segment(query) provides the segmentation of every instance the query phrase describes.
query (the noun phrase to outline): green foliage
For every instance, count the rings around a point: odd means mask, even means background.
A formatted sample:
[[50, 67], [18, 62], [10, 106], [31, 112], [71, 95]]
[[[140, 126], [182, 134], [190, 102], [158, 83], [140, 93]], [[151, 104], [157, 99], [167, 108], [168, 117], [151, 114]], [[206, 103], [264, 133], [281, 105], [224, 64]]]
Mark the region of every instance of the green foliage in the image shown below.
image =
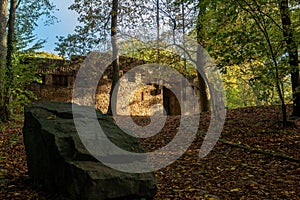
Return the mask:
[[14, 77], [12, 85], [10, 89], [11, 91], [11, 95], [10, 108], [15, 111], [22, 111], [24, 106], [31, 102], [33, 100], [37, 99], [33, 92], [29, 89], [30, 84], [35, 83], [41, 83], [42, 81], [39, 77], [37, 73], [38, 73], [38, 67], [34, 65], [30, 64], [23, 64], [27, 57], [28, 59], [28, 54], [15, 54], [14, 57], [13, 69], [13, 73]]
[[[291, 83], [289, 79], [291, 70], [285, 58], [287, 50], [284, 45], [284, 39], [281, 24], [281, 17], [277, 2], [273, 2], [268, 0], [257, 0], [253, 1], [247, 0], [237, 0], [233, 1], [225, 0], [221, 0], [216, 2], [208, 1], [199, 1], [199, 9], [204, 6], [205, 12], [200, 13], [201, 20], [201, 24], [204, 28], [203, 37], [204, 45], [223, 73], [223, 78], [227, 93], [228, 107], [234, 108], [236, 107], [256, 105], [266, 105], [279, 103], [279, 90], [289, 103], [291, 99]], [[299, 4], [294, 1], [290, 1], [294, 4], [293, 19], [299, 18]], [[296, 34], [300, 34], [299, 23], [298, 30]], [[293, 25], [297, 26], [298, 21]]]
[[[222, 77], [226, 91], [227, 107], [231, 109], [234, 108], [266, 105], [279, 104], [280, 100], [273, 82], [276, 81], [272, 77], [272, 72], [267, 69], [264, 65], [264, 63], [255, 63], [251, 65], [237, 65], [229, 66], [223, 69]], [[287, 103], [291, 103], [291, 94], [292, 94], [290, 85], [291, 85], [288, 75], [282, 79], [286, 97], [288, 99]]]
[[291, 19], [294, 30], [294, 37], [298, 46], [298, 50], [300, 50], [299, 48], [300, 40], [300, 2], [297, 0], [289, 0], [290, 8], [289, 6], [290, 11]]
[[[59, 55], [69, 57], [72, 55], [85, 55], [91, 51], [91, 50], [100, 49], [108, 50], [110, 41], [111, 10], [112, 2], [111, 0], [98, 1], [86, 0], [75, 0], [73, 4], [68, 8], [79, 14], [78, 21], [80, 25], [76, 26], [73, 34], [57, 37], [58, 39], [55, 50], [59, 52]], [[144, 39], [151, 37], [150, 41], [156, 39], [156, 1], [151, 2], [143, 0], [125, 0], [123, 1], [119, 1], [118, 22], [118, 33], [132, 36], [133, 37]], [[167, 0], [165, 1], [160, 1], [160, 17], [159, 15], [161, 29], [159, 34], [163, 35], [163, 30], [182, 32], [182, 14], [180, 7], [182, 2], [171, 0]], [[195, 14], [194, 4], [185, 3], [186, 11], [184, 19], [185, 19], [185, 31], [191, 30], [194, 26]]]
[[[292, 98], [290, 75], [291, 70], [286, 59], [287, 50], [284, 44], [284, 37], [282, 32], [280, 11], [277, 2], [266, 0], [231, 0], [209, 1], [182, 0], [184, 1], [161, 1], [160, 14], [161, 27], [181, 33], [183, 22], [182, 3], [186, 8], [186, 13], [193, 13], [185, 17], [187, 29], [185, 33], [196, 38], [196, 30], [201, 26], [200, 35], [202, 44], [213, 58], [218, 67], [222, 71], [227, 94], [228, 107], [234, 108], [244, 106], [276, 104], [280, 102], [280, 92], [290, 103]], [[59, 37], [58, 48], [61, 55], [83, 54], [84, 55], [101, 43], [109, 40], [110, 9], [111, 1], [90, 1], [76, 0], [70, 8], [80, 15], [78, 19], [81, 25], [75, 28], [75, 33], [66, 37]], [[123, 33], [132, 28], [131, 34], [143, 28], [150, 30], [155, 29], [155, 2], [151, 2], [141, 6], [143, 2], [133, 1], [122, 1], [120, 6], [119, 17], [119, 28]], [[183, 70], [183, 62], [177, 57], [161, 49], [160, 61], [172, 66], [183, 74], [194, 76], [196, 75], [188, 62], [187, 70]], [[127, 50], [128, 56], [152, 62], [157, 60], [157, 49], [140, 48], [136, 51]], [[290, 0], [291, 14], [297, 43], [300, 43], [300, 6], [298, 1]], [[191, 19], [199, 16], [198, 23]], [[154, 38], [157, 33], [153, 32]], [[177, 62], [175, 66], [173, 61]]]
[[28, 104], [34, 100], [38, 100], [34, 93], [30, 89], [30, 85], [33, 83], [42, 83], [41, 77], [38, 71], [38, 64], [33, 62], [28, 64], [24, 64], [28, 59], [37, 58], [49, 58], [62, 59], [57, 55], [45, 52], [40, 52], [36, 53], [15, 53], [13, 59], [13, 79], [12, 84], [10, 88], [10, 99], [9, 106], [10, 110], [14, 112], [18, 112], [23, 111], [24, 106]]
[[63, 57], [59, 56], [59, 55], [47, 52], [41, 51], [40, 51], [33, 53], [27, 53], [22, 55], [26, 55], [25, 58], [44, 58], [59, 59], [63, 59]]
[[69, 58], [74, 55], [77, 55], [84, 56], [93, 49], [99, 44], [101, 39], [98, 39], [94, 37], [90, 37], [88, 33], [85, 33], [81, 31], [83, 30], [79, 28], [77, 29], [76, 30], [76, 34], [70, 34], [66, 37], [63, 36], [57, 37], [58, 41], [56, 44], [57, 45], [54, 50], [59, 52], [59, 55], [65, 57]]
[[159, 59], [158, 56], [158, 49], [150, 48], [144, 48], [136, 49], [137, 45], [136, 42], [132, 42], [134, 43], [129, 43], [134, 46], [132, 51], [128, 50], [131, 47], [127, 46], [126, 49], [126, 56], [132, 57], [141, 60], [145, 61], [149, 63], [159, 63], [165, 65], [167, 65], [175, 69], [182, 74], [187, 77], [191, 79], [193, 79], [197, 76], [197, 72], [194, 66], [187, 62], [186, 66], [184, 66], [184, 59], [178, 55], [176, 55], [170, 51], [168, 50], [163, 49], [159, 49]]
[[59, 55], [67, 57], [71, 57], [71, 55], [85, 55], [100, 44], [100, 41], [104, 41], [108, 39], [110, 34], [109, 35], [110, 28], [109, 30], [110, 21], [111, 1], [107, 0], [103, 1], [81, 0], [75, 0], [73, 4], [68, 8], [79, 14], [78, 20], [81, 24], [75, 27], [75, 33], [67, 36], [61, 36], [57, 37], [59, 42], [55, 44], [58, 46], [54, 50], [59, 52]]
[[17, 9], [16, 13], [15, 42], [16, 50], [19, 51], [29, 52], [33, 52], [43, 47], [43, 44], [47, 41], [44, 39], [38, 39], [34, 31], [36, 27], [38, 27], [39, 23], [43, 23], [43, 26], [47, 26], [57, 22], [57, 18], [54, 16], [55, 6], [51, 1], [47, 0], [28, 0], [26, 1], [21, 1]]
[[8, 25], [7, 34], [1, 32], [2, 39], [5, 40], [5, 35], [7, 35], [7, 46], [2, 47], [7, 49], [7, 53], [6, 60], [2, 62], [0, 69], [1, 84], [0, 85], [0, 121], [6, 121], [10, 119], [10, 112], [16, 110], [22, 110], [24, 105], [30, 102], [30, 100], [35, 99], [33, 93], [28, 90], [28, 87], [32, 82], [39, 81], [36, 77], [36, 69], [32, 66], [22, 64], [26, 52], [33, 52], [42, 47], [45, 41], [46, 40], [38, 40], [34, 32], [35, 29], [38, 25], [38, 21], [41, 22], [44, 16], [44, 25], [48, 25], [54, 23], [56, 19], [53, 14], [55, 6], [48, 0], [29, 0], [27, 1], [14, 1], [14, 9], [10, 9], [9, 18], [7, 22], [3, 21], [0, 23], [7, 23]]

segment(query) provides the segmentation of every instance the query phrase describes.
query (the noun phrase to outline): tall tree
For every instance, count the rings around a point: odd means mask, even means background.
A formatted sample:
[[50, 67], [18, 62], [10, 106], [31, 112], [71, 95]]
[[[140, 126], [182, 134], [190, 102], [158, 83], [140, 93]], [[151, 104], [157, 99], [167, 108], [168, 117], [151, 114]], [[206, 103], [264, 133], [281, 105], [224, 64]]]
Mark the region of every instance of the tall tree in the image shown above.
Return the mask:
[[112, 98], [113, 90], [117, 83], [119, 79], [119, 66], [118, 47], [117, 41], [118, 23], [118, 10], [119, 4], [118, 0], [113, 0], [112, 4], [111, 17], [111, 37], [112, 49], [113, 53], [112, 56], [113, 63], [112, 61], [113, 73], [112, 80], [112, 84], [110, 92], [110, 100], [108, 110], [108, 114], [112, 115], [112, 106], [114, 106], [115, 107], [114, 110], [116, 110], [116, 106], [116, 102], [112, 102]]
[[7, 23], [8, 5], [8, 0], [0, 0], [0, 122], [2, 121], [6, 121], [8, 117], [6, 113], [5, 113], [7, 109], [5, 108], [3, 108], [5, 102], [4, 101], [5, 90], [4, 86], [5, 74], [5, 69], [6, 61], [7, 49], [6, 51], [7, 45], [6, 47], [7, 40], [6, 27]]
[[[209, 111], [209, 103], [207, 91], [207, 84], [205, 80], [205, 74], [203, 69], [204, 65], [203, 58], [204, 60], [203, 54], [201, 54], [201, 50], [198, 46], [197, 61], [198, 73], [197, 71], [198, 78], [199, 92], [200, 93], [199, 97], [200, 105], [200, 110], [201, 112], [205, 112]], [[197, 19], [196, 33], [197, 41], [204, 49], [205, 47], [205, 43], [204, 45], [205, 39], [205, 28], [203, 22], [205, 15], [206, 17], [205, 13], [207, 8], [206, 7], [207, 2], [205, 1], [200, 1], [198, 5], [199, 13]], [[198, 72], [202, 71], [203, 73]]]
[[[96, 48], [102, 48], [106, 50], [111, 38], [111, 25], [112, 15], [111, 15], [113, 0], [94, 1], [90, 0], [75, 0], [73, 4], [68, 8], [79, 14], [78, 21], [81, 24], [75, 27], [75, 32], [66, 36], [59, 36], [58, 39], [55, 50], [59, 52], [59, 55], [64, 56], [70, 57], [72, 55], [87, 55], [88, 53]], [[118, 27], [122, 27], [128, 31], [132, 30], [139, 19], [139, 16], [141, 16], [141, 12], [144, 12], [143, 8], [140, 8], [135, 4], [142, 5], [144, 1], [133, 1], [128, 0], [124, 1], [118, 1], [118, 14], [117, 21]]]
[[284, 39], [286, 43], [287, 50], [289, 57], [289, 63], [291, 71], [291, 77], [293, 96], [293, 116], [300, 117], [300, 83], [299, 68], [299, 64], [298, 49], [296, 41], [295, 42], [294, 32], [291, 19], [289, 7], [289, 1], [287, 0], [279, 0], [278, 4], [279, 4], [280, 13], [281, 13], [282, 28]]
[[10, 90], [13, 80], [12, 64], [12, 60], [14, 49], [14, 42], [15, 18], [16, 14], [17, 2], [16, 0], [10, 0], [10, 5], [8, 23], [7, 44], [6, 65], [5, 75], [4, 82], [4, 89], [2, 97], [2, 102], [0, 110], [0, 121], [8, 121], [10, 117], [9, 107], [9, 103], [11, 95]]
[[[264, 0], [237, 0], [233, 1], [221, 0], [216, 2], [208, 1], [206, 5], [205, 14], [201, 21], [205, 28], [204, 46], [215, 59], [216, 62], [223, 72], [230, 71], [231, 66], [240, 65], [240, 73], [249, 76], [244, 84], [248, 84], [254, 94], [258, 94], [256, 98], [258, 103], [263, 100], [272, 97], [274, 87], [277, 91], [276, 99], [280, 99], [282, 105], [283, 121], [287, 120], [285, 109], [285, 98], [290, 94], [288, 89], [292, 87], [294, 95], [297, 94], [295, 91], [297, 87], [296, 80], [298, 76], [296, 59], [292, 59], [294, 63], [289, 67], [285, 65], [288, 49], [283, 45], [285, 41], [290, 44], [289, 48], [294, 50], [290, 54], [296, 57], [297, 46], [295, 46], [291, 40], [287, 41], [285, 40], [291, 37], [290, 33], [284, 33], [284, 29], [279, 6], [280, 0], [276, 1]], [[291, 82], [295, 82], [293, 87], [286, 84], [287, 77], [293, 77]], [[291, 28], [295, 26], [285, 20], [285, 26]], [[299, 3], [293, 7], [294, 10], [299, 9]], [[266, 102], [278, 102], [274, 99], [271, 101], [266, 100]], [[204, 5], [205, 1], [196, 1]], [[297, 103], [295, 103], [294, 110], [299, 111], [296, 107]], [[293, 97], [294, 103], [297, 99], [296, 96]], [[296, 38], [292, 36], [296, 44], [297, 44]], [[288, 5], [289, 1], [284, 3]], [[295, 73], [293, 76], [291, 72]]]
[[[8, 12], [8, 0], [0, 0], [0, 68], [1, 66], [0, 71], [4, 66], [6, 62], [6, 41], [7, 43], [6, 34], [7, 16]], [[1, 78], [0, 80], [2, 80], [2, 75]]]
[[[17, 0], [10, 0], [8, 9], [8, 0], [1, 0], [1, 18], [0, 16], [1, 28], [0, 32], [1, 48], [0, 57], [1, 63], [0, 74], [1, 78], [0, 91], [0, 121], [7, 121], [10, 117], [10, 113], [9, 109], [11, 101], [11, 93], [14, 89], [14, 87], [18, 87], [18, 85], [14, 85], [14, 77], [15, 77], [13, 72], [18, 70], [12, 69], [19, 66], [14, 64], [14, 57], [17, 47], [16, 36], [24, 35], [28, 36], [32, 36], [34, 29], [37, 25], [37, 21], [40, 17], [45, 15], [50, 17], [48, 18], [53, 20], [51, 11], [54, 7], [49, 0], [31, 0], [27, 1]], [[29, 20], [32, 25], [28, 27], [28, 23], [20, 23]], [[23, 46], [26, 47], [29, 43], [23, 43]], [[15, 30], [17, 26], [17, 30], [24, 30], [19, 32]], [[18, 13], [18, 8], [23, 8], [19, 11]], [[22, 76], [22, 73], [17, 75]]]
[[[265, 0], [258, 0], [249, 2], [246, 0], [236, 0], [240, 7], [244, 10], [251, 15], [259, 29], [263, 34], [266, 44], [267, 56], [272, 62], [275, 78], [275, 82], [276, 86], [281, 102], [282, 106], [283, 124], [284, 128], [287, 124], [287, 119], [284, 90], [283, 82], [281, 80], [279, 71], [281, 70], [279, 64], [279, 60], [282, 55], [287, 52], [277, 51], [276, 53], [276, 49], [280, 49], [275, 45], [284, 41], [285, 41], [287, 45], [287, 51], [289, 55], [289, 62], [290, 66], [285, 73], [289, 73], [291, 75], [291, 79], [294, 105], [293, 108], [293, 116], [300, 116], [300, 95], [297, 90], [300, 85], [297, 46], [295, 40], [294, 40], [289, 8], [288, 1], [284, 0], [280, 0], [277, 5], [270, 1]], [[272, 38], [271, 33], [272, 29], [272, 25], [278, 29], [281, 34], [280, 37]], [[280, 14], [273, 10], [271, 14], [266, 14], [268, 10], [265, 8], [263, 8], [267, 6], [272, 6], [280, 10]], [[279, 25], [278, 20], [281, 16], [282, 27]]]
[[9, 14], [8, 27], [7, 46], [6, 69], [7, 67], [7, 77], [9, 80], [7, 87], [10, 87], [13, 77], [12, 71], [14, 47], [15, 45], [14, 41], [15, 33], [15, 26], [16, 14], [17, 4], [17, 0], [10, 0], [10, 7]]

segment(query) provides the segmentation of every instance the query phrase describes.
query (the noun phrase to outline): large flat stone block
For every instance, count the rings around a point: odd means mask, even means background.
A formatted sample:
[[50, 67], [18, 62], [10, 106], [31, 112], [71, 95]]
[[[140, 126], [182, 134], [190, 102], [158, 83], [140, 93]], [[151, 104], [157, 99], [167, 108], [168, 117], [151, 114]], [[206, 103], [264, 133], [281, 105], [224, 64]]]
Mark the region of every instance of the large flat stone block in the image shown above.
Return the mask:
[[[26, 151], [29, 174], [35, 183], [44, 185], [49, 192], [59, 193], [68, 198], [73, 199], [98, 199], [102, 200], [107, 199], [152, 199], [156, 192], [157, 186], [154, 173], [144, 173], [136, 174], [121, 172], [110, 168], [101, 163], [90, 154], [83, 145], [78, 135], [74, 124], [72, 110], [72, 104], [56, 102], [38, 102], [30, 105], [25, 108], [25, 119], [23, 131]], [[138, 152], [144, 152], [137, 139], [128, 135], [116, 126], [109, 117], [97, 112], [97, 117], [103, 127], [105, 127], [108, 138], [122, 149]], [[76, 115], [83, 115], [79, 111]]]

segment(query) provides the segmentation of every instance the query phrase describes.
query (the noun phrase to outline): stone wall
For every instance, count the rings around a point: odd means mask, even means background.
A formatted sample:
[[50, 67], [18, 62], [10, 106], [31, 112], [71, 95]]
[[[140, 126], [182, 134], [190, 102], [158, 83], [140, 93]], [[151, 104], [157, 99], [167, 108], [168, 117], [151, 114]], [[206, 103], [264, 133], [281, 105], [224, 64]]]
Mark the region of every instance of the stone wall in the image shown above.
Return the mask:
[[[118, 102], [117, 114], [122, 115], [128, 115], [145, 116], [152, 115], [156, 112], [163, 112], [163, 105], [168, 115], [176, 115], [180, 114], [180, 106], [177, 99], [169, 90], [158, 87], [154, 85], [147, 85], [142, 87], [135, 91], [133, 89], [138, 82], [142, 74], [135, 74], [134, 80], [135, 78], [136, 84], [128, 78], [123, 80], [122, 84], [126, 84], [126, 91], [128, 91], [127, 95], [132, 92], [129, 106], [127, 102]], [[41, 65], [40, 72], [42, 74], [43, 84], [35, 84], [31, 85], [31, 88], [40, 100], [71, 102], [72, 100], [72, 91], [77, 72], [79, 69], [83, 58], [71, 61], [53, 60], [50, 59], [45, 62], [40, 62], [39, 65]], [[111, 84], [110, 76], [111, 70], [109, 66], [102, 78], [99, 82], [96, 93], [94, 97], [95, 101], [95, 108], [105, 113], [107, 112], [109, 100], [109, 95]], [[144, 64], [146, 62], [130, 58], [120, 57], [121, 69], [121, 75], [135, 66]], [[157, 105], [154, 108], [153, 105]], [[48, 67], [44, 65], [49, 65]]]

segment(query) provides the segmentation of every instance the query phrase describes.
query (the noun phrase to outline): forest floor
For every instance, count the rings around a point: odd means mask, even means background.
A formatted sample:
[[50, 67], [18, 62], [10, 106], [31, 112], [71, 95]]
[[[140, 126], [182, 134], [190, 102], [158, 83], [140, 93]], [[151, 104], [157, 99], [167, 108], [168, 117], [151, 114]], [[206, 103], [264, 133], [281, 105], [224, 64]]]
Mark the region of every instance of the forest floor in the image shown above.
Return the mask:
[[[231, 110], [227, 111], [227, 117], [222, 135], [212, 151], [204, 158], [199, 158], [199, 149], [203, 141], [204, 136], [199, 134], [186, 153], [171, 165], [155, 172], [158, 183], [158, 190], [155, 200], [166, 199], [241, 199], [300, 199], [300, 119], [291, 119], [297, 127], [281, 128], [280, 119], [280, 108], [276, 106], [269, 107], [255, 107]], [[32, 185], [28, 176], [26, 164], [26, 156], [22, 136], [22, 117], [2, 126], [0, 130], [0, 199], [50, 199], [50, 195]], [[166, 126], [154, 137], [142, 140], [142, 144], [149, 150], [153, 150], [165, 145], [172, 140], [176, 132], [181, 116], [168, 117]], [[205, 132], [209, 124], [209, 115], [204, 113], [201, 117], [199, 132]], [[147, 118], [136, 119], [140, 124], [147, 123]]]

